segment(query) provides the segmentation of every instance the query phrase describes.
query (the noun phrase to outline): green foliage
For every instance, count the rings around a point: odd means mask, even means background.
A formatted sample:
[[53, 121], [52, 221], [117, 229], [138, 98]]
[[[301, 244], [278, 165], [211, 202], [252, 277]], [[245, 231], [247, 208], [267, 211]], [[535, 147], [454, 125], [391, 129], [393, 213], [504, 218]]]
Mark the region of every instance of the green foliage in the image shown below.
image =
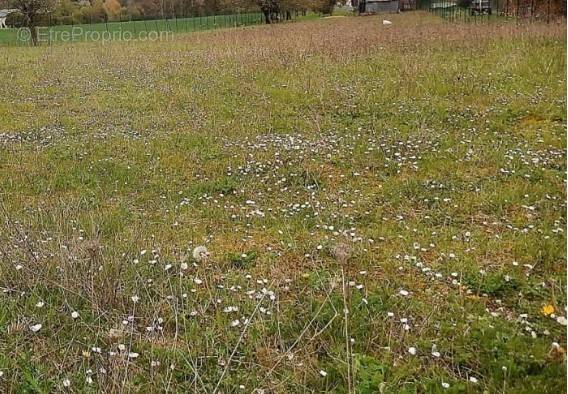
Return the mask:
[[385, 387], [387, 384], [387, 375], [389, 371], [389, 366], [380, 362], [372, 357], [356, 354], [355, 353], [353, 368], [356, 379], [356, 392], [363, 394], [369, 394], [373, 393], [384, 392]]
[[256, 251], [250, 251], [243, 253], [230, 253], [228, 256], [228, 260], [231, 266], [232, 267], [238, 269], [248, 269], [252, 268], [256, 259], [258, 255]]
[[[566, 148], [565, 25], [450, 25], [423, 12], [389, 16], [394, 25], [383, 29], [381, 17], [339, 18], [184, 35], [162, 42], [71, 43], [44, 48], [4, 48], [0, 76], [6, 82], [0, 104], [3, 119], [0, 143], [0, 392], [154, 392], [160, 389], [179, 392], [254, 392], [349, 392], [372, 393], [565, 392], [565, 326], [566, 284]], [[191, 258], [197, 245], [205, 245], [210, 253], [204, 260]], [[178, 24], [198, 30], [199, 17]], [[145, 21], [122, 23], [123, 29], [140, 28]], [[553, 309], [555, 318], [542, 312], [543, 305]], [[120, 29], [120, 23], [109, 22], [109, 29]]]

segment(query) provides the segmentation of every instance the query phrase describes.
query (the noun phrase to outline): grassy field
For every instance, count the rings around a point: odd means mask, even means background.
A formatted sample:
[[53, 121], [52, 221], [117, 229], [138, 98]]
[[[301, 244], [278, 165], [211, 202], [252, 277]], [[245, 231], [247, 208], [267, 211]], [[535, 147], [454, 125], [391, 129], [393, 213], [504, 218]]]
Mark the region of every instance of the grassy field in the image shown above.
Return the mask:
[[566, 303], [566, 25], [450, 24], [425, 12], [390, 16], [393, 26], [382, 26], [381, 17], [335, 18], [290, 24], [176, 35], [168, 42], [83, 43], [39, 48], [4, 48], [0, 76], [5, 83], [0, 103], [0, 386], [3, 392], [361, 392], [512, 392], [557, 393], [565, 391]]
[[[130, 21], [71, 25], [57, 25], [49, 27], [39, 27], [39, 37], [42, 44], [69, 42], [113, 40], [129, 40], [139, 38], [147, 38], [142, 33], [153, 32], [165, 32], [182, 33], [231, 27], [255, 25], [264, 23], [264, 16], [260, 13], [242, 13], [244, 14], [222, 15], [185, 18], [150, 20]], [[30, 46], [29, 35], [19, 36], [18, 29], [12, 28], [8, 29], [0, 29], [0, 46]]]

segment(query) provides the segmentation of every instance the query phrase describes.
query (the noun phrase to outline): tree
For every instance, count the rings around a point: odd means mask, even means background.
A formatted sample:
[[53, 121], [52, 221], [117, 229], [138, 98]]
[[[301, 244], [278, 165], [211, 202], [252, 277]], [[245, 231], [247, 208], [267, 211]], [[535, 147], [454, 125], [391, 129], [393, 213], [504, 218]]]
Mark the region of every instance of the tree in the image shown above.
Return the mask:
[[334, 7], [336, 3], [336, 1], [334, 0], [324, 0], [322, 6], [322, 12], [325, 14], [332, 15], [333, 13]]
[[141, 14], [147, 17], [152, 16], [156, 16], [160, 14], [161, 8], [161, 2], [158, 0], [140, 0], [136, 2], [136, 4]]
[[263, 14], [266, 23], [270, 24], [278, 19], [281, 14], [286, 20], [291, 19], [293, 11], [301, 11], [305, 12], [309, 9], [315, 10], [314, 4], [322, 0], [222, 0], [221, 4], [224, 9], [231, 10], [249, 10], [253, 8], [258, 7]]
[[11, 5], [16, 9], [18, 9], [23, 16], [23, 25], [29, 29], [31, 41], [34, 46], [38, 45], [38, 38], [37, 27], [39, 26], [40, 20], [43, 16], [49, 13], [53, 8], [53, 4], [52, 0], [12, 0]]
[[266, 24], [270, 24], [274, 19], [274, 15], [278, 13], [280, 9], [278, 0], [257, 0], [257, 3], [261, 11], [264, 15]]
[[76, 3], [69, 0], [61, 0], [58, 5], [54, 10], [51, 15], [54, 20], [61, 24], [70, 24], [74, 22], [76, 17], [80, 15], [81, 7]]
[[114, 20], [118, 18], [121, 14], [122, 10], [122, 6], [118, 0], [106, 0], [103, 5], [104, 8], [107, 15], [110, 20]]

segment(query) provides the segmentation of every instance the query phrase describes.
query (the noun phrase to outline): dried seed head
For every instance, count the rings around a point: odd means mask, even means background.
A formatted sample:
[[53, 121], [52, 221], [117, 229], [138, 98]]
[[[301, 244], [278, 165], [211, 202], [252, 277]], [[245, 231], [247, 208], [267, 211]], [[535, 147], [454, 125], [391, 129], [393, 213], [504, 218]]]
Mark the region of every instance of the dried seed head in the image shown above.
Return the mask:
[[94, 239], [86, 242], [84, 247], [87, 252], [88, 253], [90, 258], [92, 259], [96, 258], [99, 254], [101, 249], [101, 247], [100, 243], [98, 239]]
[[210, 254], [208, 250], [205, 246], [197, 246], [193, 251], [192, 255], [195, 260], [199, 262], [201, 262], [205, 260], [209, 257]]
[[341, 264], [345, 264], [351, 255], [352, 251], [350, 246], [348, 244], [344, 243], [340, 243], [336, 245], [334, 245], [331, 249], [331, 253], [334, 258]]

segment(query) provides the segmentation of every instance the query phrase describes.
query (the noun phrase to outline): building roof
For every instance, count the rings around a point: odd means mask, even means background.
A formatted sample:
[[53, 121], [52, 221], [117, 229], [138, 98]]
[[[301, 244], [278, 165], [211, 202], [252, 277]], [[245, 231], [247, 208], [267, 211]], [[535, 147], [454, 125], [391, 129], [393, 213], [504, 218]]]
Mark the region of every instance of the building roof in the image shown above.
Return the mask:
[[15, 12], [19, 12], [19, 10], [17, 9], [4, 9], [0, 10], [0, 18], [2, 18], [6, 17], [10, 14]]

